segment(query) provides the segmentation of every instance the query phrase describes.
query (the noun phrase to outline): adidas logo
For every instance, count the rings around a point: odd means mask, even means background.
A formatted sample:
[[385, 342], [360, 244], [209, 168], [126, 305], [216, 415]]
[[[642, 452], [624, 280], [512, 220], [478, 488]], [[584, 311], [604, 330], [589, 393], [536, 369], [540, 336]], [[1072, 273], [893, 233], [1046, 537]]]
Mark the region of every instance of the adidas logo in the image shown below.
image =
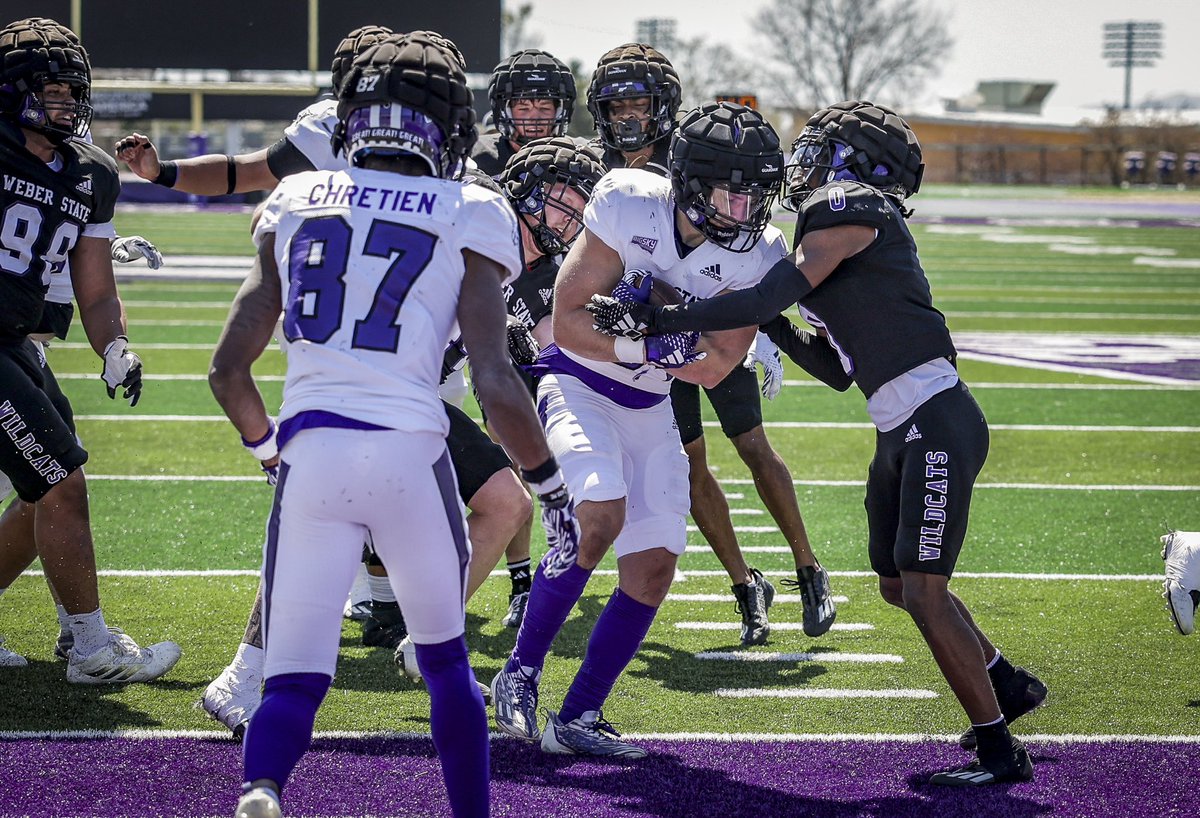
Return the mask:
[[76, 185], [76, 189], [80, 192], [89, 195], [93, 194], [92, 181], [90, 175], [84, 177], [83, 180]]
[[907, 432], [904, 442], [907, 443], [917, 440], [922, 439], [922, 436], [915, 425], [914, 423]]
[[699, 274], [709, 277], [717, 281], [721, 281], [720, 264], [714, 264], [699, 270]]
[[542, 299], [544, 304], [550, 304], [553, 297], [553, 288], [539, 288], [539, 295]]

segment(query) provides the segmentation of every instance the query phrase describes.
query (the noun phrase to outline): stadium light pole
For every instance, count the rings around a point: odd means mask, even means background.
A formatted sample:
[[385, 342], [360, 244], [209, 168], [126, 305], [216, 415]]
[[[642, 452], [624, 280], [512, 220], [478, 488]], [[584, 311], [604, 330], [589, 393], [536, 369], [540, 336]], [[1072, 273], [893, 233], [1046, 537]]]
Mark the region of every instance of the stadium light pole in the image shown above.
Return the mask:
[[1153, 67], [1156, 59], [1162, 57], [1162, 23], [1155, 21], [1127, 21], [1104, 23], [1103, 58], [1109, 60], [1109, 67], [1120, 67], [1125, 68], [1124, 109], [1128, 111], [1131, 107], [1131, 76], [1133, 67]]

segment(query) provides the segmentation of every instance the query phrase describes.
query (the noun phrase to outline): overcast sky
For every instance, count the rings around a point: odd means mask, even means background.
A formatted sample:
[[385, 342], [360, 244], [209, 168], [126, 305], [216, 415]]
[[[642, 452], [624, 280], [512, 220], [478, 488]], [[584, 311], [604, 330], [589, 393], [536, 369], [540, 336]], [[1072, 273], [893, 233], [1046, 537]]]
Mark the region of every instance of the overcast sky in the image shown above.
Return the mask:
[[[982, 79], [1024, 79], [1056, 82], [1046, 107], [1082, 107], [1123, 101], [1125, 70], [1108, 66], [1100, 57], [1103, 22], [1152, 19], [1163, 23], [1163, 57], [1154, 68], [1133, 69], [1133, 102], [1151, 94], [1160, 97], [1182, 92], [1200, 97], [1200, 0], [958, 0], [925, 0], [948, 14], [954, 48], [941, 74], [929, 84], [923, 102], [966, 94]], [[751, 55], [758, 43], [751, 23], [756, 11], [769, 5], [769, 0], [503, 0], [510, 9], [529, 3], [534, 7], [529, 30], [543, 36], [541, 47], [568, 61], [576, 57], [590, 67], [607, 49], [634, 38], [636, 20], [649, 17], [676, 18], [678, 38], [702, 37], [714, 42], [722, 38], [740, 54]]]

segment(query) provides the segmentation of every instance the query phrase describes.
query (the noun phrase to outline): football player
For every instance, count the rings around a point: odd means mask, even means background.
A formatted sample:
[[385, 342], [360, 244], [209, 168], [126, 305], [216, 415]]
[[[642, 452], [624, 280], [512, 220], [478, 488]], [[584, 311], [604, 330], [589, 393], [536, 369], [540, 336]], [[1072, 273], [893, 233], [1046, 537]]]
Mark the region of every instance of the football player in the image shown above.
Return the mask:
[[[775, 395], [782, 381], [782, 364], [773, 343], [759, 332], [743, 367], [735, 367], [721, 383], [705, 391], [725, 434], [753, 476], [755, 488], [791, 548], [797, 571], [796, 585], [802, 594], [804, 632], [811, 638], [825, 634], [837, 617], [827, 574], [813, 555], [788, 467], [772, 447], [762, 424], [762, 408], [753, 365], [760, 362], [768, 374], [763, 385], [764, 394]], [[633, 43], [617, 47], [600, 58], [589, 87], [588, 102], [608, 167], [638, 167], [669, 177], [667, 149], [682, 95], [676, 70], [662, 53], [646, 45]], [[677, 378], [671, 387], [671, 401], [689, 463], [691, 513], [699, 529], [730, 576], [737, 609], [743, 618], [739, 641], [746, 646], [766, 643], [770, 632], [768, 611], [776, 591], [760, 572], [747, 565], [739, 545], [724, 492], [709, 467], [701, 417], [700, 390], [696, 384]], [[723, 271], [714, 265], [706, 273], [719, 283]]]
[[[474, 356], [477, 388], [508, 448], [538, 492], [549, 524], [548, 539], [572, 559], [578, 535], [569, 492], [541, 431], [533, 406], [508, 361], [501, 285], [520, 271], [516, 218], [500, 196], [451, 178], [475, 139], [471, 94], [463, 71], [451, 53], [420, 33], [387, 38], [356, 59], [338, 95], [338, 122], [332, 144], [349, 159], [349, 169], [291, 176], [273, 193], [255, 233], [260, 253], [232, 308], [209, 374], [215, 396], [264, 468], [279, 470], [264, 559], [265, 681], [263, 700], [247, 728], [244, 754], [246, 787], [237, 816], [279, 816], [279, 793], [308, 745], [315, 714], [332, 680], [341, 632], [341, 611], [367, 531], [386, 563], [404, 568], [391, 574], [430, 694], [432, 730], [454, 816], [486, 816], [489, 812], [488, 733], [484, 705], [467, 661], [463, 616], [470, 545], [447, 448], [448, 419], [436, 392], [444, 348], [457, 324]], [[271, 422], [251, 374], [251, 365], [267, 346], [281, 310], [288, 347], [284, 400], [278, 428]]]
[[1190, 635], [1194, 630], [1195, 613], [1200, 603], [1200, 532], [1174, 531], [1160, 537], [1163, 544], [1162, 554], [1166, 567], [1163, 597], [1176, 629], [1182, 635]]
[[489, 98], [496, 131], [481, 135], [472, 152], [472, 158], [480, 170], [495, 178], [499, 177], [514, 154], [523, 146], [536, 139], [565, 136], [574, 110], [576, 91], [574, 75], [566, 64], [547, 52], [536, 49], [527, 49], [513, 54], [496, 66], [489, 81]]
[[[582, 534], [578, 559], [565, 565], [551, 551], [539, 566], [513, 653], [491, 684], [497, 724], [504, 733], [540, 743], [544, 752], [640, 758], [645, 750], [622, 740], [601, 713], [615, 681], [638, 650], [673, 579], [678, 556], [686, 549], [688, 465], [668, 398], [675, 376], [714, 386], [742, 361], [756, 330], [751, 328], [703, 336], [692, 333], [659, 336], [644, 342], [598, 334], [585, 307], [594, 291], [633, 291], [623, 276], [645, 280], [639, 270], [649, 270], [687, 298], [704, 298], [756, 283], [760, 274], [787, 252], [781, 232], [769, 225], [771, 206], [782, 178], [782, 153], [772, 127], [749, 108], [713, 105], [690, 113], [671, 140], [671, 181], [642, 169], [611, 170], [598, 184], [584, 212], [584, 230], [567, 255], [556, 281], [552, 321], [555, 344], [542, 351], [539, 361], [538, 407], [552, 448], [579, 503], [578, 513]], [[538, 681], [551, 644], [585, 588], [594, 569], [611, 547], [617, 554], [619, 584], [593, 626], [584, 661], [559, 710], [548, 714], [545, 730], [538, 729]], [[721, 193], [720, 209], [703, 216], [692, 206], [696, 190]], [[721, 283], [703, 272], [718, 263], [724, 272]]]
[[[83, 466], [88, 454], [77, 442], [71, 408], [46, 365], [41, 344], [28, 336], [41, 330], [47, 289], [54, 273], [68, 266], [86, 335], [104, 364], [102, 375], [111, 398], [119, 391], [135, 405], [141, 393], [141, 361], [128, 347], [124, 311], [113, 276], [110, 243], [115, 234], [111, 222], [119, 185], [114, 162], [81, 138], [90, 123], [90, 63], [76, 34], [46, 17], [12, 22], [0, 32], [0, 160], [7, 182], [0, 194], [4, 215], [0, 230], [4, 295], [0, 312], [1, 419], [8, 434], [0, 436], [0, 470], [12, 483], [18, 496], [6, 513], [5, 534], [18, 543], [34, 543], [72, 636], [67, 668], [67, 681], [82, 684], [140, 682], [158, 678], [172, 668], [182, 654], [178, 645], [167, 641], [143, 649], [118, 629], [108, 628], [100, 608]], [[22, 658], [0, 647], [0, 665], [25, 665]]]
[[964, 748], [977, 750], [979, 758], [966, 766], [933, 775], [934, 785], [977, 786], [1032, 779], [1033, 769], [1026, 749], [1009, 732], [1009, 723], [1042, 703], [1047, 687], [1027, 670], [1011, 665], [976, 624], [966, 605], [947, 588], [966, 534], [971, 493], [990, 446], [986, 420], [955, 368], [956, 351], [942, 314], [935, 307], [905, 217], [904, 199], [918, 191], [924, 167], [918, 139], [906, 122], [891, 110], [867, 101], [847, 101], [816, 112], [794, 144], [784, 197], [798, 212], [793, 254], [775, 265], [756, 287], [709, 301], [659, 308], [619, 303], [607, 296], [594, 297], [592, 307], [598, 326], [637, 334], [724, 330], [767, 323], [794, 304], [821, 336], [772, 330], [781, 349], [816, 376], [842, 390], [857, 383], [877, 430], [875, 455], [867, 479], [868, 552], [884, 600], [909, 612], [973, 726], [959, 739]]
[[[337, 124], [336, 99], [325, 99], [304, 108], [276, 143], [261, 151], [240, 156], [209, 155], [176, 161], [161, 161], [150, 139], [137, 133], [122, 138], [116, 145], [117, 156], [141, 177], [165, 186], [205, 195], [270, 189], [293, 173], [315, 170], [344, 169], [347, 160], [333, 152], [330, 141]], [[449, 443], [461, 496], [468, 508], [477, 569], [471, 572], [472, 591], [486, 577], [516, 533], [529, 524], [533, 502], [512, 469], [508, 456], [460, 408], [447, 403], [445, 408], [450, 421]], [[260, 699], [262, 663], [261, 596], [255, 602], [241, 643], [230, 663], [207, 688], [200, 703], [204, 711], [239, 735]], [[369, 555], [370, 610], [352, 617], [364, 618], [363, 643], [396, 650], [407, 632], [382, 564]], [[392, 34], [389, 28], [366, 25], [349, 33], [336, 48], [331, 69], [332, 88], [339, 89], [355, 57]], [[465, 63], [455, 44], [435, 32], [420, 32], [446, 48], [465, 71]]]

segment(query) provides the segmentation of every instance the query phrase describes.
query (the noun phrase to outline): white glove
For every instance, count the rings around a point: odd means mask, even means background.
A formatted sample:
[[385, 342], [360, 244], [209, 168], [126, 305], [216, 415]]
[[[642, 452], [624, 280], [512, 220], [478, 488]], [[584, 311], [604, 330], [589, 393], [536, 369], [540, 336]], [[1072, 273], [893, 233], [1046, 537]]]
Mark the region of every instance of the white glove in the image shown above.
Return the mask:
[[142, 390], [142, 363], [138, 355], [128, 349], [128, 338], [122, 335], [117, 337], [106, 346], [103, 357], [104, 363], [102, 378], [105, 383], [110, 398], [115, 398], [117, 389], [122, 386], [125, 390], [122, 396], [130, 401], [130, 406], [136, 406]]
[[774, 400], [779, 394], [783, 385], [783, 367], [778, 347], [763, 332], [757, 332], [742, 366], [753, 371], [757, 363], [763, 367], [763, 379], [761, 387], [761, 394], [769, 401]]
[[134, 235], [135, 236], [119, 237], [111, 242], [110, 248], [111, 256], [114, 261], [121, 263], [127, 263], [143, 258], [150, 270], [158, 270], [163, 264], [163, 257], [159, 250], [148, 240], [143, 237]]

